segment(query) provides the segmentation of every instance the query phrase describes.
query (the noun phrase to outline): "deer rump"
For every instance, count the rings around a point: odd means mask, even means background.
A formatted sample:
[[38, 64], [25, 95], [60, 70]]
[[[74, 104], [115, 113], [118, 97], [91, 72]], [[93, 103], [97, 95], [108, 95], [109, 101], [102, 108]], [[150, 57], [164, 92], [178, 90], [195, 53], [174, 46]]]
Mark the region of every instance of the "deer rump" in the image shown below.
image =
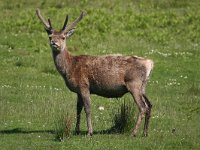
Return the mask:
[[[91, 94], [95, 94], [101, 96], [110, 98], [121, 97], [128, 91], [126, 84], [128, 82], [144, 82], [148, 79], [149, 73], [152, 68], [148, 68], [149, 61], [150, 60], [134, 56], [103, 56], [99, 57], [84, 55], [79, 56], [74, 56], [72, 63], [68, 80], [65, 80], [66, 84], [70, 90], [79, 93], [80, 88], [85, 88], [89, 89]], [[63, 78], [66, 79], [66, 77]]]

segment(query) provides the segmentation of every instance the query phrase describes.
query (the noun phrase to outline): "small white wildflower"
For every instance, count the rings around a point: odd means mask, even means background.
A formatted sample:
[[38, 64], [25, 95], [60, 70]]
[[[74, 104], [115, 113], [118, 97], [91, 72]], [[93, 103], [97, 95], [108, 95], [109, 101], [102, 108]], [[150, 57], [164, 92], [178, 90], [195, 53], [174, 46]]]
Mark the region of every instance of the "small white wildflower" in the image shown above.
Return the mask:
[[98, 110], [99, 109], [100, 110], [104, 110], [104, 107], [103, 106], [99, 106]]
[[54, 88], [54, 90], [58, 91], [59, 89], [58, 88]]
[[157, 116], [153, 116], [152, 118], [154, 119], [155, 118], [159, 118], [158, 114]]
[[173, 84], [172, 83], [168, 83], [169, 86]]

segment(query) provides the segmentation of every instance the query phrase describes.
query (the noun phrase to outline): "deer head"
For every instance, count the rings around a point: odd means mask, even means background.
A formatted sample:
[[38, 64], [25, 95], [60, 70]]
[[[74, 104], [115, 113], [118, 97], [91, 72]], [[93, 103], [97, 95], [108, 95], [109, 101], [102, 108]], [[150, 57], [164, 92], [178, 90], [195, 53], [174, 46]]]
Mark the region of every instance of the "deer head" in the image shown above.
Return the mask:
[[42, 22], [49, 37], [49, 40], [51, 48], [55, 51], [63, 51], [65, 49], [66, 45], [66, 39], [68, 38], [74, 33], [75, 27], [76, 26], [78, 22], [82, 20], [83, 16], [85, 16], [85, 14], [83, 11], [80, 15], [76, 20], [69, 25], [67, 26], [68, 19], [68, 15], [67, 15], [63, 26], [61, 30], [59, 31], [54, 30], [51, 23], [51, 21], [48, 17], [48, 22], [46, 22], [46, 21], [42, 16], [39, 9], [37, 9], [36, 12], [37, 15], [41, 22]]

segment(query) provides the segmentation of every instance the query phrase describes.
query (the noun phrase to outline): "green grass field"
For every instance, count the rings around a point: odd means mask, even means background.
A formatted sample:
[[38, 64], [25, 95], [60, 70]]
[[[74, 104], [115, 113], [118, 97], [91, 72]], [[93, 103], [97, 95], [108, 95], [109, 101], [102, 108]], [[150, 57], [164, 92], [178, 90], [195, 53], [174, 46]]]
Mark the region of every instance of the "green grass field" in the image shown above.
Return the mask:
[[[51, 0], [47, 1], [21, 0], [2, 0], [0, 3], [0, 26], [1, 30], [0, 35], [0, 150], [25, 149], [48, 149], [46, 150], [67, 149], [117, 150], [148, 149], [183, 149], [187, 150], [191, 149], [195, 150], [200, 148], [200, 48], [200, 0], [132, 0], [122, 1], [118, 0], [102, 1], [76, 0], [72, 1], [68, 0]], [[92, 115], [94, 132], [94, 136], [90, 138], [86, 137], [86, 130], [87, 132], [84, 110], [82, 113], [81, 126], [82, 134], [79, 136], [72, 134], [70, 138], [66, 138], [62, 143], [55, 140], [55, 123], [58, 119], [60, 115], [67, 113], [72, 117], [72, 133], [75, 127], [76, 113], [76, 95], [67, 89], [61, 77], [57, 72], [54, 65], [50, 48], [48, 44], [48, 37], [43, 27], [35, 14], [35, 8], [40, 8], [44, 16], [51, 18], [53, 26], [58, 29], [62, 27], [66, 14], [69, 14], [71, 22], [77, 17], [83, 9], [88, 14], [77, 26], [76, 32], [67, 43], [70, 52], [74, 55], [86, 54], [93, 55], [101, 55], [119, 53], [125, 55], [136, 55], [153, 59], [155, 64], [151, 79], [147, 87], [147, 94], [153, 104], [152, 117], [150, 122], [149, 137], [142, 137], [142, 126], [136, 138], [131, 137], [130, 134], [121, 134], [119, 133], [111, 134], [104, 132], [111, 128], [113, 124], [112, 120], [120, 107], [124, 98], [118, 99], [108, 99], [94, 95], [91, 97], [92, 101]], [[131, 95], [127, 94], [124, 99], [131, 99]], [[104, 110], [98, 110], [100, 106], [104, 107]]]

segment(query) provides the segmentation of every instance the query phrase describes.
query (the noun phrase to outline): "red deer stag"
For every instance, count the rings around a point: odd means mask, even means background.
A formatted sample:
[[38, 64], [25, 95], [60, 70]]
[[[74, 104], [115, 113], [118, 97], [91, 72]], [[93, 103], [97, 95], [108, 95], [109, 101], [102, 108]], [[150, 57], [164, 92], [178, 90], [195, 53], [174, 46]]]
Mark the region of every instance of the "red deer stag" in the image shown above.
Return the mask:
[[133, 98], [139, 109], [139, 113], [136, 124], [132, 132], [133, 136], [135, 136], [143, 118], [145, 117], [144, 132], [144, 136], [147, 136], [148, 132], [148, 128], [151, 110], [152, 106], [150, 102], [145, 94], [145, 87], [151, 71], [153, 67], [153, 62], [152, 60], [135, 56], [118, 56], [114, 55], [100, 56], [92, 56], [86, 55], [74, 56], [70, 54], [68, 50], [66, 45], [66, 41], [74, 32], [75, 27], [79, 21], [81, 21], [85, 14], [82, 12], [78, 18], [74, 22], [67, 26], [68, 19], [68, 15], [67, 15], [63, 26], [61, 30], [57, 31], [53, 29], [50, 19], [48, 19], [48, 23], [42, 16], [37, 8], [36, 13], [39, 19], [44, 26], [47, 32], [52, 50], [54, 62], [57, 69], [65, 81], [66, 85], [69, 89], [77, 94], [77, 120], [75, 129], [77, 134], [81, 133], [80, 132], [80, 120], [82, 108], [84, 107], [87, 122], [88, 134], [90, 137], [93, 133], [91, 118], [91, 103], [90, 94], [94, 94], [105, 97], [109, 98], [113, 98], [122, 97], [126, 93], [130, 92]]

